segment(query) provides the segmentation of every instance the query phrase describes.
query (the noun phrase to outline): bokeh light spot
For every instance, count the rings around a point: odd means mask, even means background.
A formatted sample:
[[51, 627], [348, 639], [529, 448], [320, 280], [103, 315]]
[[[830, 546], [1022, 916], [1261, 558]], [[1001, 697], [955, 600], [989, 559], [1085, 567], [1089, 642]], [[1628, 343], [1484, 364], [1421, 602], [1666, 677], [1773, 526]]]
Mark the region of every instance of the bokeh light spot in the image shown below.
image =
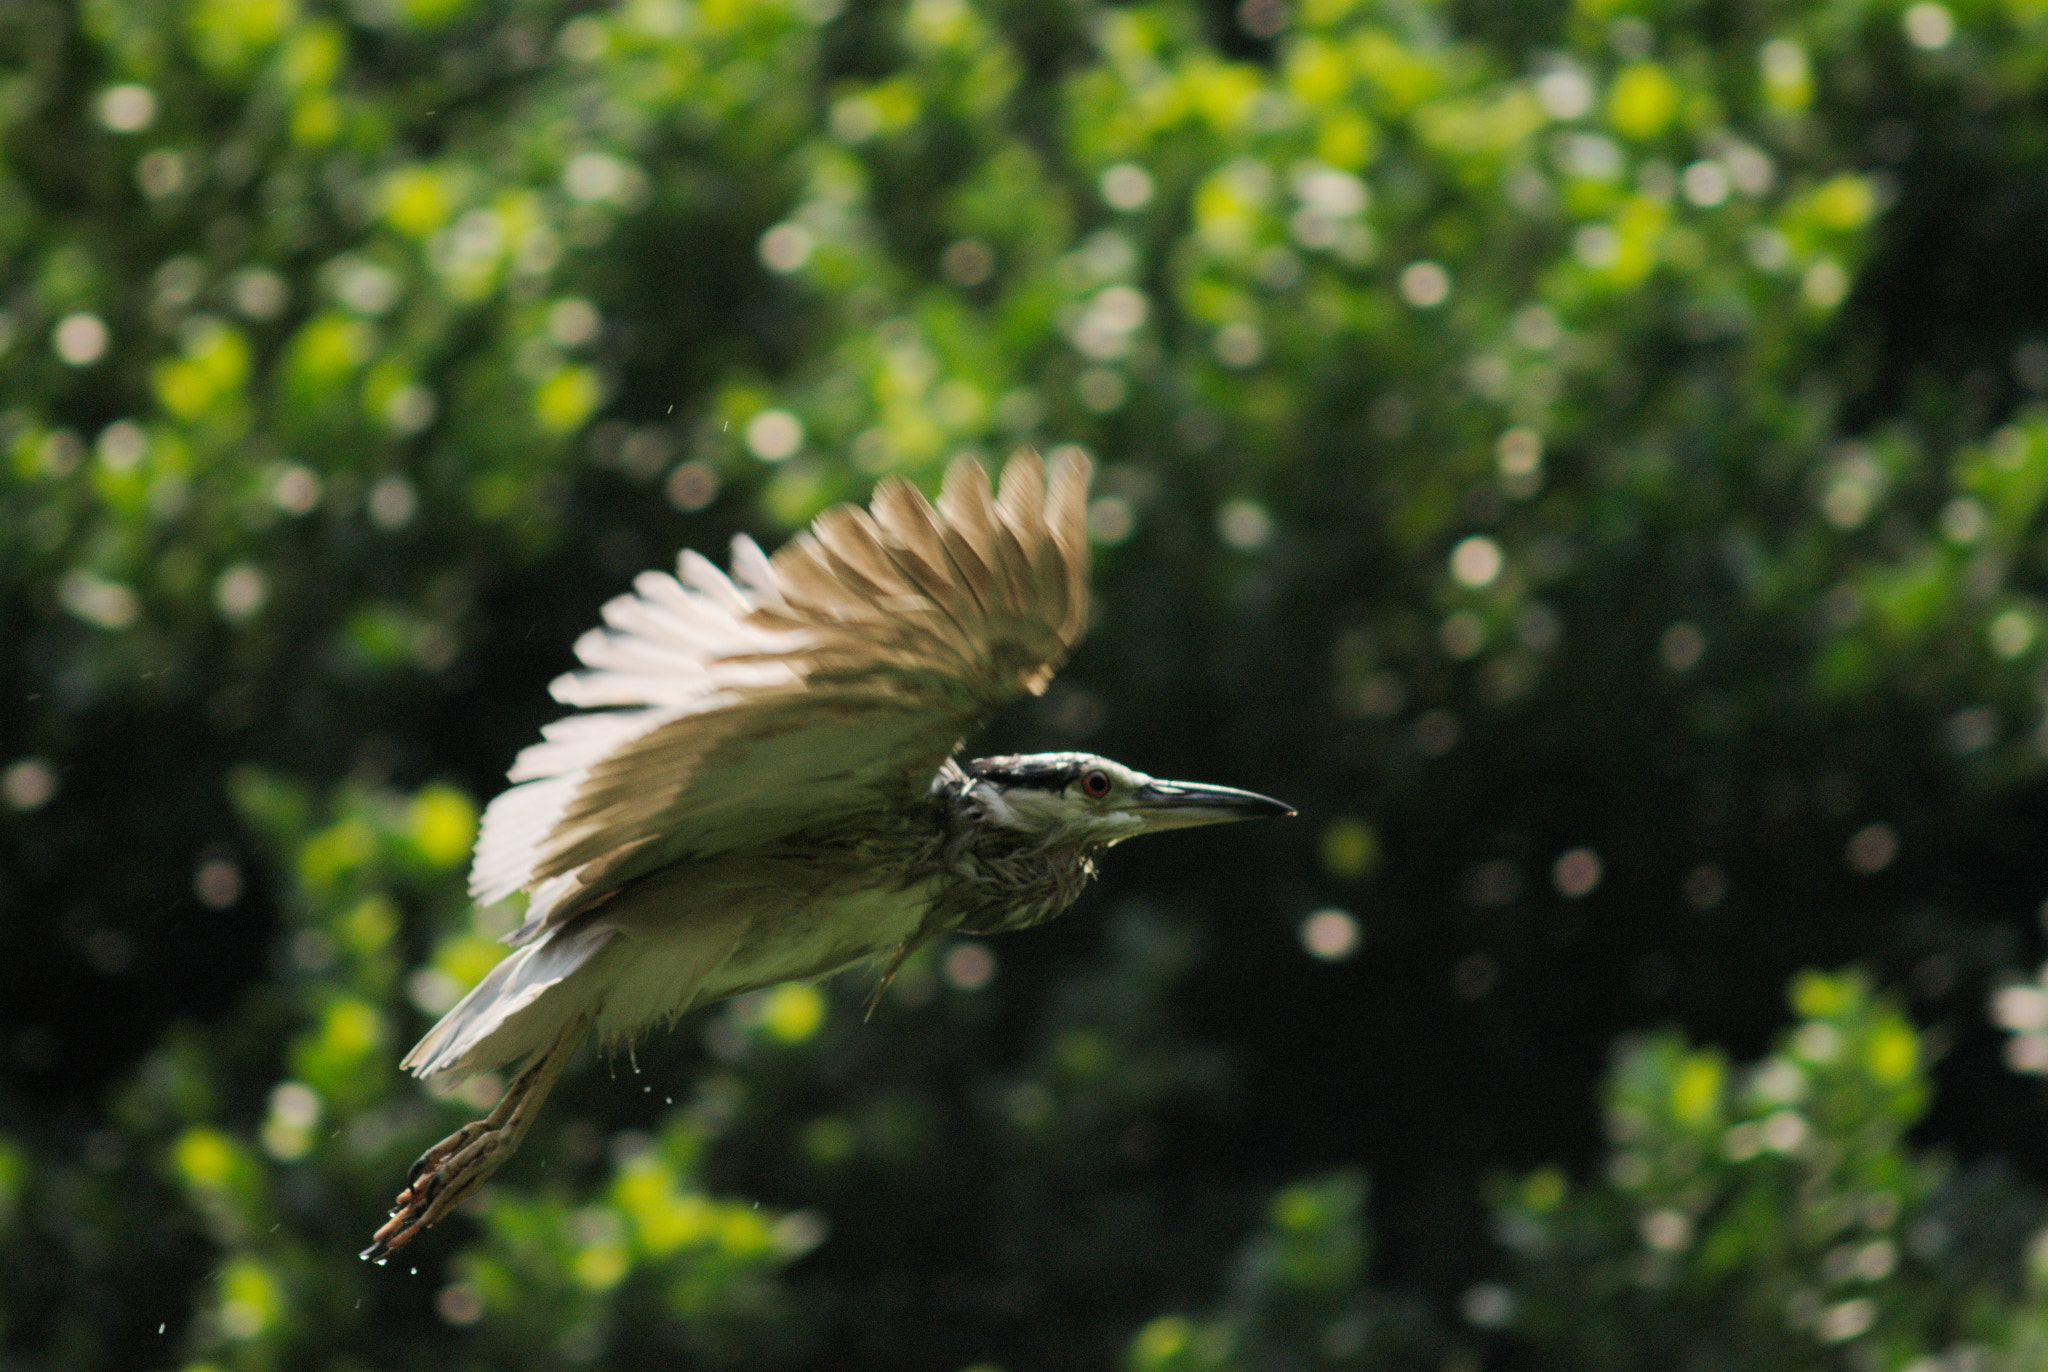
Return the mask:
[[1718, 864], [1706, 863], [1695, 867], [1686, 877], [1682, 886], [1682, 893], [1687, 905], [1696, 911], [1704, 912], [1717, 907], [1727, 896], [1728, 882], [1725, 872]]
[[454, 1327], [465, 1327], [476, 1323], [484, 1314], [484, 1303], [475, 1288], [466, 1283], [456, 1282], [443, 1287], [435, 1296], [435, 1311], [444, 1322]]
[[219, 911], [231, 908], [239, 901], [243, 890], [243, 878], [239, 864], [231, 858], [217, 855], [206, 858], [198, 864], [193, 877], [193, 894], [205, 908]]
[[664, 485], [664, 493], [672, 506], [686, 513], [692, 513], [706, 508], [717, 498], [721, 485], [717, 470], [699, 459], [680, 463], [669, 475]]
[[995, 254], [988, 244], [979, 239], [967, 238], [956, 241], [947, 247], [941, 257], [941, 270], [946, 279], [958, 286], [969, 287], [980, 285], [991, 277], [995, 268]]
[[394, 532], [407, 526], [415, 516], [418, 505], [417, 491], [412, 482], [403, 475], [389, 474], [378, 479], [371, 487], [366, 500], [366, 508], [372, 523], [383, 531]]
[[214, 605], [221, 617], [231, 623], [244, 623], [262, 609], [268, 598], [268, 582], [261, 570], [249, 563], [236, 563], [223, 570], [216, 580], [214, 588]]
[[1129, 539], [1135, 531], [1136, 523], [1135, 512], [1130, 502], [1122, 496], [1105, 495], [1090, 503], [1088, 515], [1088, 531], [1091, 542], [1101, 546], [1115, 546]]
[[827, 1006], [823, 995], [812, 983], [792, 983], [782, 984], [769, 992], [761, 1008], [761, 1023], [771, 1036], [784, 1043], [801, 1043], [814, 1035], [824, 1022]]
[[1955, 35], [1955, 22], [1951, 11], [1944, 5], [1926, 0], [1906, 8], [1901, 18], [1901, 25], [1908, 40], [1916, 47], [1926, 51], [1937, 51], [1948, 46]]
[[997, 958], [985, 942], [962, 940], [949, 948], [941, 961], [941, 974], [946, 983], [957, 990], [974, 991], [984, 988], [993, 980], [997, 970]]
[[1323, 961], [1339, 961], [1347, 959], [1357, 952], [1363, 934], [1358, 921], [1349, 911], [1334, 907], [1327, 907], [1313, 912], [1302, 921], [1299, 933], [1302, 946], [1312, 956]]
[[10, 808], [22, 812], [31, 812], [41, 808], [55, 795], [57, 788], [57, 773], [47, 760], [38, 756], [29, 756], [17, 760], [0, 772], [0, 796]]
[[1224, 365], [1236, 369], [1250, 368], [1265, 356], [1265, 338], [1256, 326], [1246, 321], [1234, 321], [1223, 326], [1215, 336], [1213, 347], [1216, 356]]
[[1111, 208], [1124, 212], [1132, 212], [1143, 208], [1152, 199], [1155, 189], [1154, 178], [1145, 168], [1135, 163], [1125, 162], [1111, 166], [1101, 176], [1098, 188], [1103, 199]]
[[763, 264], [771, 271], [785, 275], [801, 270], [810, 259], [815, 247], [815, 239], [808, 229], [798, 223], [784, 222], [775, 225], [764, 233], [758, 245], [758, 254]]
[[1569, 899], [1580, 899], [1592, 893], [1599, 886], [1604, 874], [1604, 866], [1598, 854], [1589, 847], [1574, 847], [1561, 854], [1554, 864], [1552, 872], [1553, 884], [1560, 894]]
[[1219, 536], [1226, 545], [1240, 552], [1255, 552], [1268, 545], [1273, 533], [1273, 520], [1261, 504], [1251, 499], [1235, 499], [1223, 503], [1217, 510], [1216, 525]]
[[1404, 269], [1399, 278], [1399, 292], [1406, 302], [1419, 309], [1430, 309], [1441, 305], [1448, 299], [1451, 289], [1451, 279], [1446, 269], [1434, 261], [1423, 260], [1412, 263]]
[[1479, 589], [1492, 584], [1503, 570], [1504, 558], [1499, 545], [1491, 538], [1481, 535], [1474, 535], [1462, 540], [1454, 547], [1449, 562], [1450, 569], [1455, 580], [1468, 588]]
[[88, 312], [75, 312], [61, 319], [52, 332], [52, 346], [58, 357], [70, 366], [83, 367], [95, 363], [105, 354], [110, 342], [110, 333], [105, 323], [98, 315]]
[[158, 99], [149, 87], [133, 83], [114, 86], [101, 93], [97, 105], [98, 115], [104, 127], [116, 133], [134, 133], [147, 129], [155, 120], [158, 109]]
[[1999, 614], [1987, 625], [1987, 636], [1994, 653], [2003, 660], [2017, 659], [2034, 644], [2036, 636], [2033, 620], [2024, 610], [2010, 609]]
[[1668, 627], [1660, 638], [1658, 653], [1660, 661], [1667, 670], [1680, 674], [1688, 673], [1698, 666], [1706, 650], [1706, 641], [1701, 629], [1689, 622], [1681, 621]]
[[1896, 830], [1888, 824], [1879, 822], [1867, 825], [1857, 831], [1848, 841], [1845, 847], [1845, 860], [1850, 870], [1860, 875], [1873, 875], [1891, 865], [1899, 852], [1899, 840]]
[[779, 409], [766, 409], [755, 415], [748, 423], [744, 432], [745, 445], [754, 456], [765, 462], [781, 462], [795, 454], [802, 446], [805, 435], [803, 423], [790, 411]]

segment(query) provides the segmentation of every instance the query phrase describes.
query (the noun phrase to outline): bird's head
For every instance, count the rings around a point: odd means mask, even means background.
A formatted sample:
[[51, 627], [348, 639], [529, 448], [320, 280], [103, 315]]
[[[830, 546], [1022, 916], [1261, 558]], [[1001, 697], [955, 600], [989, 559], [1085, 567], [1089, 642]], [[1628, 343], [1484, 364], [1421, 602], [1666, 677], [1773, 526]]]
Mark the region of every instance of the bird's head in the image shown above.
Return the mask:
[[1179, 828], [1295, 814], [1294, 808], [1268, 797], [1228, 787], [1159, 780], [1109, 759], [1088, 753], [1063, 752], [982, 758], [964, 764], [967, 783], [962, 796], [979, 806], [982, 822], [1054, 846], [1107, 847], [1139, 835]]

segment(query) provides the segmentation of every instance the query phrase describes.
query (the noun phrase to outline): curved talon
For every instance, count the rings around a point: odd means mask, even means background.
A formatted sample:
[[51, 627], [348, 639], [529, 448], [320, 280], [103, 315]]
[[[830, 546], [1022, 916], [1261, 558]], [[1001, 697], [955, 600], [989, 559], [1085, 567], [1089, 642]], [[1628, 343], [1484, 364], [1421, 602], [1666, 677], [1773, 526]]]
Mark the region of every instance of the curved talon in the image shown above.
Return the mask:
[[360, 1256], [365, 1261], [380, 1261], [402, 1247], [474, 1193], [511, 1156], [586, 1027], [581, 1020], [565, 1028], [551, 1046], [522, 1073], [488, 1117], [467, 1124], [425, 1151], [410, 1167], [406, 1186], [398, 1195], [389, 1216]]

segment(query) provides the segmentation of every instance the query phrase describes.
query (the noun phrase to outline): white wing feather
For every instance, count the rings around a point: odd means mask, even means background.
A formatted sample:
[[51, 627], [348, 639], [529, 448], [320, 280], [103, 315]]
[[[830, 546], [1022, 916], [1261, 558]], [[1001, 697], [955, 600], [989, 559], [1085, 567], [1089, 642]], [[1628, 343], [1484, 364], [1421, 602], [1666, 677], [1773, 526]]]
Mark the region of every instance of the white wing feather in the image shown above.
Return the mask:
[[1086, 629], [1086, 459], [1067, 455], [1047, 475], [1034, 455], [1010, 461], [996, 497], [979, 465], [963, 458], [949, 469], [936, 511], [909, 483], [886, 478], [867, 512], [847, 505], [828, 512], [770, 559], [748, 538], [734, 542], [731, 578], [693, 550], [681, 553], [676, 576], [647, 572], [602, 612], [607, 628], [584, 635], [575, 649], [586, 670], [557, 679], [551, 691], [563, 703], [592, 711], [555, 722], [513, 763], [512, 786], [485, 811], [470, 887], [481, 902], [528, 891], [527, 922], [510, 940], [523, 943], [586, 910], [631, 880], [671, 863], [775, 842], [858, 818], [862, 809], [912, 802], [968, 729], [1011, 698], [1040, 691]]

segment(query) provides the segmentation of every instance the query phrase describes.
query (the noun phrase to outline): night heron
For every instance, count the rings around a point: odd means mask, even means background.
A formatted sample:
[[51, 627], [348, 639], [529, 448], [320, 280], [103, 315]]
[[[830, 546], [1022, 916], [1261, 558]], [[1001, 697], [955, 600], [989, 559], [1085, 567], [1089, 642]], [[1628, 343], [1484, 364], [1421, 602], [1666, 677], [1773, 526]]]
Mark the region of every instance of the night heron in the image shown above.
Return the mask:
[[1105, 758], [1073, 752], [954, 761], [962, 737], [1001, 705], [1044, 688], [1086, 630], [1088, 461], [1063, 455], [1047, 474], [1034, 454], [1009, 461], [997, 496], [975, 460], [954, 461], [935, 510], [909, 482], [885, 477], [867, 509], [835, 507], [770, 559], [746, 537], [735, 541], [730, 578], [697, 553], [682, 552], [678, 577], [646, 572], [575, 647], [587, 670], [557, 679], [553, 696], [584, 711], [553, 723], [520, 755], [483, 818], [469, 888], [480, 903], [526, 892], [525, 922], [505, 939], [516, 948], [426, 1034], [401, 1064], [438, 1088], [525, 1060], [493, 1111], [427, 1150], [364, 1257], [384, 1258], [469, 1195], [509, 1157], [585, 1033], [614, 1048], [694, 1007], [789, 980], [817, 978], [866, 959], [885, 959], [876, 996], [911, 952], [940, 933], [993, 934], [1049, 921], [1076, 900], [1105, 849], [1139, 834], [1292, 812], [1285, 804], [1237, 789], [1156, 780]]

